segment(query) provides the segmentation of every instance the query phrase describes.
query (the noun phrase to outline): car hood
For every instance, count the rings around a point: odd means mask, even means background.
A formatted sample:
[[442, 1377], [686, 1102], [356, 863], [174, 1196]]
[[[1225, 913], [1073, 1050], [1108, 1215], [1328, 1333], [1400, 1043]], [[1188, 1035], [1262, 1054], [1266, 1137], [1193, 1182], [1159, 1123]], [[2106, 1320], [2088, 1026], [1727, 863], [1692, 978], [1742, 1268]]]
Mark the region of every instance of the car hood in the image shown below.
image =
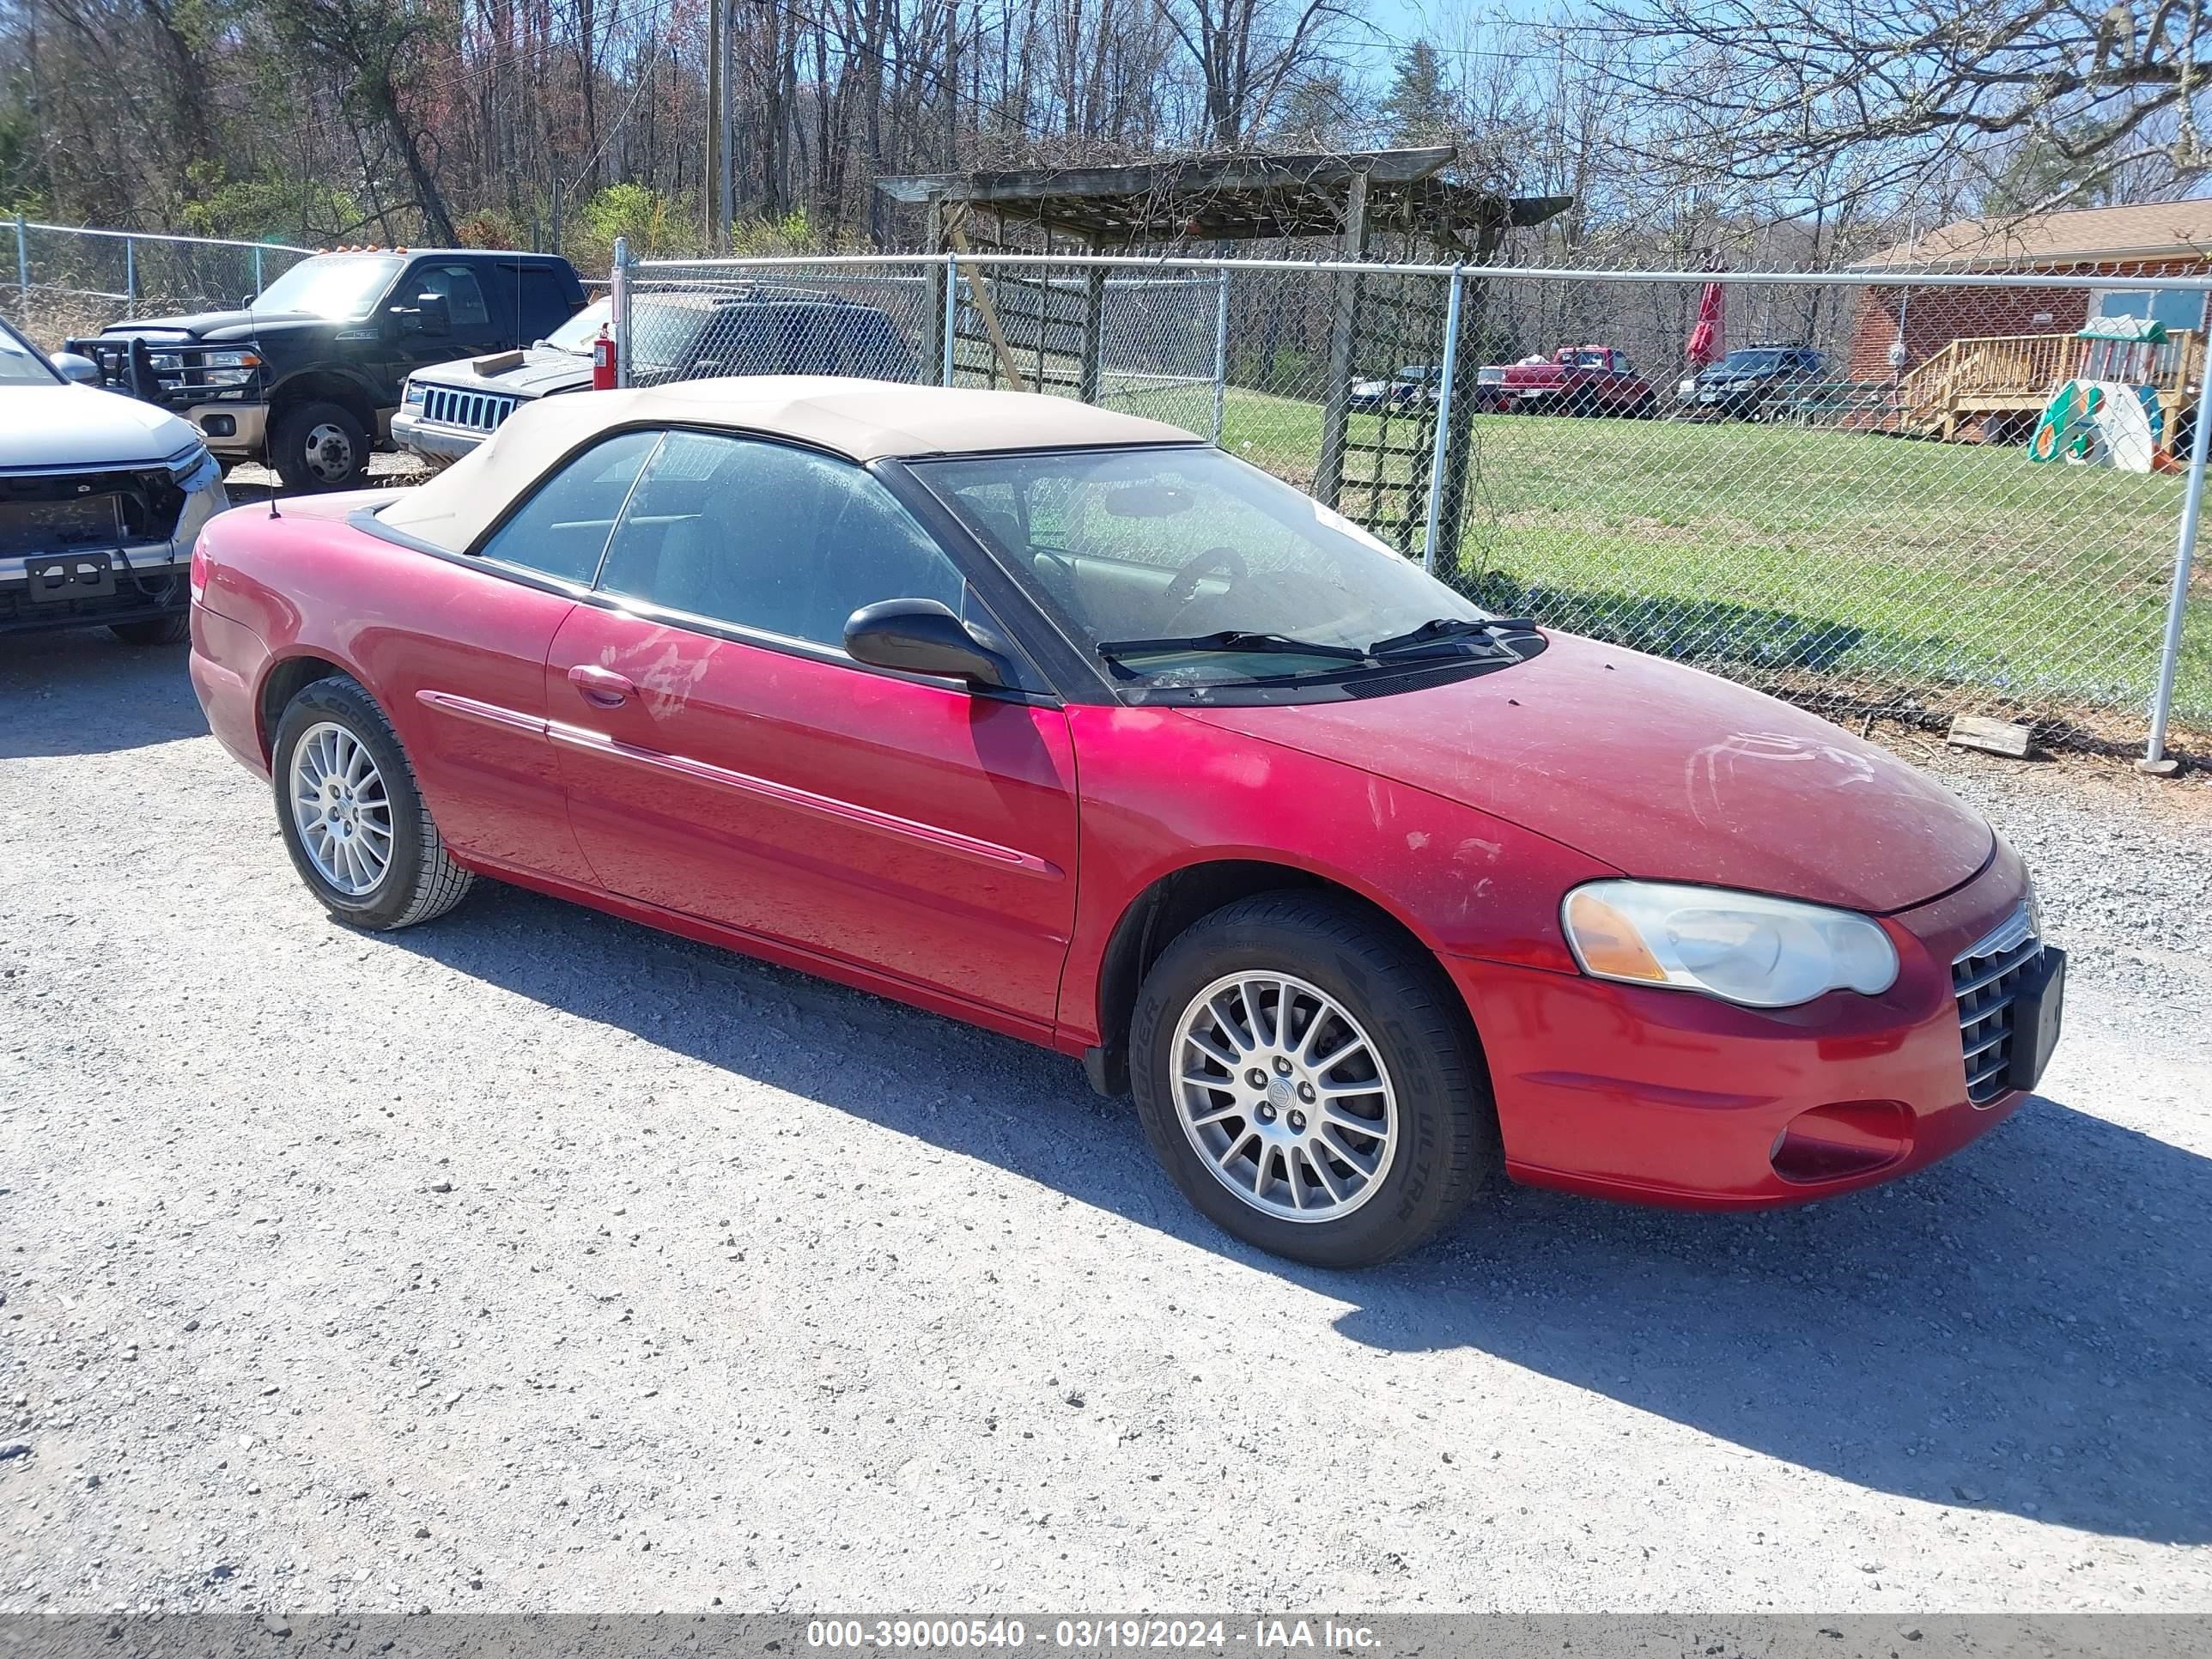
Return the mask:
[[490, 393], [526, 399], [559, 392], [589, 389], [592, 379], [591, 359], [546, 346], [534, 346], [522, 352], [519, 362], [489, 372], [478, 371], [477, 363], [507, 363], [515, 354], [501, 353], [460, 359], [417, 370], [410, 377], [415, 384]]
[[1735, 887], [1871, 912], [1895, 911], [1929, 899], [1971, 878], [1992, 855], [1994, 832], [1975, 812], [1919, 771], [1803, 710], [1696, 670], [1571, 635], [1549, 634], [1549, 648], [1523, 665], [1445, 685], [1364, 701], [1189, 711], [1194, 718], [1443, 795], [1570, 846], [1632, 876]]
[[151, 343], [186, 342], [222, 344], [283, 336], [333, 332], [341, 328], [361, 329], [374, 325], [367, 321], [343, 322], [310, 313], [271, 313], [235, 310], [150, 319], [134, 319], [108, 325], [97, 337], [112, 340], [142, 335]]
[[72, 384], [47, 386], [10, 386], [0, 391], [0, 427], [9, 433], [0, 465], [9, 470], [158, 465], [192, 447], [200, 436], [185, 421], [149, 403], [87, 386]]

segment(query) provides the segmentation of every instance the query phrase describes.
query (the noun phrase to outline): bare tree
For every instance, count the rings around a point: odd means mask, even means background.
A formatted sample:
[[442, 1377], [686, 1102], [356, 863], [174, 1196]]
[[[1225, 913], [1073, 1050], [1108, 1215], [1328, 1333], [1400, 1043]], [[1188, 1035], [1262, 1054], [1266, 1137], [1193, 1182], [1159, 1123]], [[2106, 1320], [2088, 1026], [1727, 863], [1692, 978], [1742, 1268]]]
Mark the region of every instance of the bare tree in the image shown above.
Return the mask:
[[[2204, 177], [2212, 163], [2197, 130], [2197, 107], [2212, 87], [2212, 33], [2205, 28], [2203, 0], [1605, 0], [1600, 19], [1571, 38], [1603, 42], [1609, 75], [1658, 107], [1700, 116], [1694, 149], [1710, 167], [1747, 181], [1802, 186], [1845, 158], [1853, 165], [1827, 178], [1863, 194], [1899, 190], [1977, 150], [2034, 139], [2066, 164], [2046, 205], [2066, 200], [2130, 167], [2155, 160], [2178, 184]], [[1640, 153], [1656, 147], [1631, 137]]]
[[1276, 95], [1319, 55], [1331, 32], [1347, 15], [1334, 0], [1156, 0], [1160, 14], [1187, 52], [1199, 76], [1203, 92], [1205, 143], [1229, 150], [1243, 147], [1265, 122]]

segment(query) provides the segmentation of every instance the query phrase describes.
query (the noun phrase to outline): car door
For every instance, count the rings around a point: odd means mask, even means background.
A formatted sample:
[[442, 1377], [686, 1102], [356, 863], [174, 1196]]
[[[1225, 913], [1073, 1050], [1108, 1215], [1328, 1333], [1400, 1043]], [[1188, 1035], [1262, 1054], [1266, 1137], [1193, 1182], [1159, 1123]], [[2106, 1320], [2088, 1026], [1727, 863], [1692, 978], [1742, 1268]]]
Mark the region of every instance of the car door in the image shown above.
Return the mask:
[[[491, 349], [497, 334], [483, 288], [467, 264], [456, 261], [422, 260], [411, 267], [395, 288], [392, 303], [401, 309], [390, 342], [395, 372], [386, 394], [396, 403], [398, 384], [415, 370]], [[414, 310], [423, 294], [436, 294], [446, 299], [449, 324], [444, 331], [426, 332]]]
[[861, 967], [1041, 1028], [1049, 1025], [1074, 908], [1076, 813], [1072, 741], [1057, 701], [1040, 690], [996, 692], [859, 665], [841, 650], [844, 619], [860, 605], [893, 598], [936, 598], [976, 616], [980, 608], [954, 562], [866, 470], [809, 450], [733, 434], [672, 430], [647, 466], [613, 538], [597, 585], [605, 602], [580, 606], [562, 627], [547, 664], [548, 703], [576, 832], [600, 882], [612, 891]]

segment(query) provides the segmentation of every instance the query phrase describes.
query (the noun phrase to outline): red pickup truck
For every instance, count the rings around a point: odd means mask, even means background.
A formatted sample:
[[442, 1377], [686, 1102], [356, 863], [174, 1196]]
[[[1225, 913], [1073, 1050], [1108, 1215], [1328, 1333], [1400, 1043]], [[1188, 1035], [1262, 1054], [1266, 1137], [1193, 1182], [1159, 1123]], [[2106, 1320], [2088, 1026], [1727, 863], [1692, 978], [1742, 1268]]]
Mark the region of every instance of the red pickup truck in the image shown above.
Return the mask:
[[1607, 345], [1590, 344], [1559, 347], [1548, 362], [1516, 363], [1504, 368], [1504, 393], [1508, 406], [1518, 412], [1647, 417], [1656, 410], [1656, 398], [1651, 385], [1635, 373], [1626, 354]]

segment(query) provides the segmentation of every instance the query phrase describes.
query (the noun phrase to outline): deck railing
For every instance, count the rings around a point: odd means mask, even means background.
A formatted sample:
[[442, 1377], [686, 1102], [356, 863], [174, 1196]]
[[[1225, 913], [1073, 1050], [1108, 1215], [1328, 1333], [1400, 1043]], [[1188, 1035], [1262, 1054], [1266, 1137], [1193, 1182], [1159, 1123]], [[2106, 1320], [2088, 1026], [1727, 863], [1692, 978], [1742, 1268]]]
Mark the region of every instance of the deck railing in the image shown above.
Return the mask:
[[[1904, 377], [1901, 400], [1907, 410], [1926, 419], [1941, 419], [1989, 411], [2015, 411], [2048, 397], [2060, 382], [2085, 377], [2091, 351], [2100, 343], [2069, 333], [1959, 338]], [[2204, 356], [2204, 335], [2200, 331], [2174, 331], [2154, 353], [2149, 383], [2165, 395], [2183, 392], [2199, 380]]]

